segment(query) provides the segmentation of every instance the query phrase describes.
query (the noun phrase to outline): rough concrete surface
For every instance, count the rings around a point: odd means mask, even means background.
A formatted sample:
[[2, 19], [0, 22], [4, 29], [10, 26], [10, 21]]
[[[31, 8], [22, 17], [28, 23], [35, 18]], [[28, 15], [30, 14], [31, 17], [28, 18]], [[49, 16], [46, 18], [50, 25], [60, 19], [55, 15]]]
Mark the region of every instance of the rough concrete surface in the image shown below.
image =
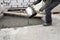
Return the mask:
[[33, 25], [42, 24], [43, 20], [39, 18], [34, 18], [28, 19], [30, 18], [23, 17], [19, 16], [21, 17], [15, 16], [5, 16], [1, 19], [0, 20], [0, 26], [4, 26], [5, 28], [5, 26], [9, 27], [13, 27], [11, 26], [16, 27], [25, 26], [29, 25]]
[[0, 40], [60, 40], [60, 14], [55, 14], [57, 15], [53, 15], [53, 25], [51, 26], [44, 26], [41, 24], [42, 25], [37, 25], [27, 26], [14, 28], [5, 28], [0, 30]]

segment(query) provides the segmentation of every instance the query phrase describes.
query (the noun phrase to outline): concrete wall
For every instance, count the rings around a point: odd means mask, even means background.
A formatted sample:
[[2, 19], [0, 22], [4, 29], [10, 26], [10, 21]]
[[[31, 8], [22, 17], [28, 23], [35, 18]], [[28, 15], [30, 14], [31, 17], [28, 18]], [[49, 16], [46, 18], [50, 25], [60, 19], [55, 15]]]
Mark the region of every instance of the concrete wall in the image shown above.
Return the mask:
[[[29, 5], [29, 3], [31, 3], [37, 0], [0, 0], [0, 6], [2, 2], [4, 4], [5, 7], [8, 4], [4, 3], [4, 2], [6, 2], [10, 4], [8, 6], [10, 6], [10, 7], [27, 7]], [[4, 2], [3, 1], [4, 1]]]

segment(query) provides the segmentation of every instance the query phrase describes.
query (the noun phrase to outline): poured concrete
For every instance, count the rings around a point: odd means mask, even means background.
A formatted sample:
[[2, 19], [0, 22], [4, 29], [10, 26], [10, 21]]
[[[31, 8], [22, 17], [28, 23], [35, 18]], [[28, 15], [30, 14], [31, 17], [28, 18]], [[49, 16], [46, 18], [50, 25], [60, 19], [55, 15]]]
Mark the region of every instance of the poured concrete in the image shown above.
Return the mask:
[[43, 22], [43, 20], [39, 18], [34, 18], [28, 19], [30, 18], [23, 17], [19, 16], [21, 17], [15, 16], [5, 16], [1, 19], [0, 20], [0, 26], [3, 27], [18, 27], [22, 26], [33, 25], [42, 24]]

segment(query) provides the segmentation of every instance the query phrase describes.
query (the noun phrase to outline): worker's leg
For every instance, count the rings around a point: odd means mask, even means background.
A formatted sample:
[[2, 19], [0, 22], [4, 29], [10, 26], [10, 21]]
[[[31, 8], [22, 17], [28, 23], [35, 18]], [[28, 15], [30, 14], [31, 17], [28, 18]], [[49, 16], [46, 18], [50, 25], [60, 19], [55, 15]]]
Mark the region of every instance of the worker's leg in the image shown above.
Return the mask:
[[48, 24], [52, 24], [52, 19], [51, 14], [51, 10], [59, 4], [59, 2], [52, 2], [51, 4], [46, 6], [45, 10], [46, 16], [45, 15], [46, 19], [46, 23]]

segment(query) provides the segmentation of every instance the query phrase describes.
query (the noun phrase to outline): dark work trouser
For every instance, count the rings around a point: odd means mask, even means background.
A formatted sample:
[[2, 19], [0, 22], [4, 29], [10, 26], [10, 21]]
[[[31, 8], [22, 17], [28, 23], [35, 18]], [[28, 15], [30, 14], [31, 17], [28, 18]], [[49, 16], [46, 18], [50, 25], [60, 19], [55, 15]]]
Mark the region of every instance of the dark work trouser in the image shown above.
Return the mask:
[[60, 2], [56, 1], [55, 3], [53, 0], [53, 2], [47, 5], [45, 9], [46, 17], [45, 15], [46, 21], [46, 23], [52, 23], [52, 21], [51, 10], [57, 6], [59, 3], [60, 5]]

